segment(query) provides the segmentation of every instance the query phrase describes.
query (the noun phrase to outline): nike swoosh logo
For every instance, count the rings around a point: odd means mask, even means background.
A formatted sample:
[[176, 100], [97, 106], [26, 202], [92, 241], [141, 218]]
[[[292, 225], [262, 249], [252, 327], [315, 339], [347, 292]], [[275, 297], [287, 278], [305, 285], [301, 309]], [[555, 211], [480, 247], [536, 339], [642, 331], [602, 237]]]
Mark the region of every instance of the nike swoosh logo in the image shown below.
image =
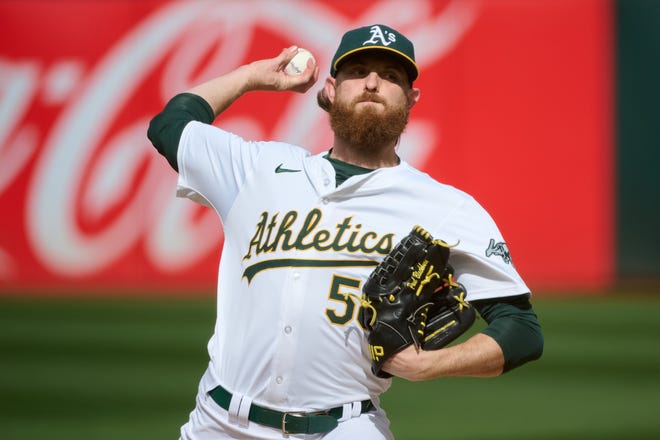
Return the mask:
[[294, 173], [302, 171], [293, 169], [283, 168], [283, 163], [282, 163], [278, 165], [275, 170], [275, 173]]

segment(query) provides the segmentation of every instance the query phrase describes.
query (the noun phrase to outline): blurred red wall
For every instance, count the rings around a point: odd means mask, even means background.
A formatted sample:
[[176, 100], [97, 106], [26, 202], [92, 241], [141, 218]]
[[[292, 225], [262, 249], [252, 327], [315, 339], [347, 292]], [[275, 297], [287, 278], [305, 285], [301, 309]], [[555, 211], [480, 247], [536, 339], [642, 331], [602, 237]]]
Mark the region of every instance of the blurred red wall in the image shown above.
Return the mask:
[[[610, 1], [590, 0], [316, 1], [204, 1], [186, 2], [111, 0], [101, 2], [20, 0], [0, 2], [0, 191], [0, 292], [42, 293], [148, 291], [213, 291], [222, 233], [214, 213], [174, 197], [176, 175], [145, 139], [148, 120], [177, 92], [254, 59], [273, 56], [292, 43], [313, 50], [325, 76], [341, 33], [351, 27], [381, 22], [393, 26], [413, 40], [422, 73], [416, 85], [423, 91], [399, 150], [405, 159], [440, 180], [472, 193], [492, 214], [503, 232], [517, 268], [534, 290], [600, 289], [613, 281], [613, 170], [612, 14]], [[223, 126], [249, 138], [272, 138], [300, 144], [315, 152], [329, 148], [331, 138], [323, 112], [316, 110], [315, 89], [305, 95], [255, 93], [242, 99], [222, 117]]]

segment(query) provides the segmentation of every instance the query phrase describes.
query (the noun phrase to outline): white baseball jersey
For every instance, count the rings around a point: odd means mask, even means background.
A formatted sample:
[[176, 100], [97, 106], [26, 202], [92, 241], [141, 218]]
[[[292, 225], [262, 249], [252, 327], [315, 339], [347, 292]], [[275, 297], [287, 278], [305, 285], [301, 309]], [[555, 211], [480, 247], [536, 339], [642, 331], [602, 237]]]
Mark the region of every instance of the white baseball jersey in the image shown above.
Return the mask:
[[179, 178], [177, 195], [190, 198], [213, 208], [222, 220], [225, 236], [218, 277], [217, 324], [208, 346], [210, 362], [206, 380], [208, 389], [218, 385], [251, 398], [255, 404], [279, 410], [321, 410], [378, 396], [389, 387], [391, 380], [373, 376], [366, 335], [357, 320], [359, 305], [350, 295], [359, 295], [367, 276], [395, 244], [417, 224], [454, 246], [449, 262], [455, 267], [457, 280], [466, 287], [469, 300], [522, 294], [529, 291], [512, 264], [504, 240], [490, 216], [472, 197], [450, 186], [443, 185], [405, 163], [352, 177], [336, 188], [334, 166], [320, 154], [314, 155], [302, 148], [279, 142], [250, 142], [210, 125], [192, 121], [185, 127], [178, 150]]

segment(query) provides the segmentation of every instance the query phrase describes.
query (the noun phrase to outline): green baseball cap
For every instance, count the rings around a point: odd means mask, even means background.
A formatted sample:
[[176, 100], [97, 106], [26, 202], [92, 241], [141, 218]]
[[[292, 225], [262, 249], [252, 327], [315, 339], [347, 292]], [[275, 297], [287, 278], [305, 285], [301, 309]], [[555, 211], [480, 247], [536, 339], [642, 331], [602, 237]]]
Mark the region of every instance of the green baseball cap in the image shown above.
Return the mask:
[[412, 83], [419, 76], [419, 70], [414, 58], [414, 47], [412, 42], [402, 34], [388, 26], [380, 24], [366, 26], [351, 30], [345, 33], [333, 58], [330, 71], [331, 76], [335, 77], [340, 64], [348, 57], [358, 52], [369, 50], [378, 50], [391, 52], [399, 57]]

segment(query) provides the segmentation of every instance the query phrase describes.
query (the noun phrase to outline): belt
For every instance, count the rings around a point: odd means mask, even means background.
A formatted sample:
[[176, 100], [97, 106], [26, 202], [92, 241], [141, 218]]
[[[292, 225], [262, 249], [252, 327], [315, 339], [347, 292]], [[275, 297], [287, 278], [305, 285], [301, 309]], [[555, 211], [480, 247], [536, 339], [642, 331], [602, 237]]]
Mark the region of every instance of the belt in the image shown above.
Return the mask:
[[[262, 407], [252, 404], [249, 411], [248, 420], [263, 425], [279, 429], [285, 434], [311, 434], [328, 432], [337, 427], [338, 421], [343, 415], [343, 406], [336, 407], [328, 410], [316, 412], [282, 412]], [[232, 394], [219, 385], [208, 393], [212, 399], [223, 409], [228, 410], [232, 398]], [[361, 414], [371, 410], [375, 407], [371, 400], [365, 400], [361, 402]]]

